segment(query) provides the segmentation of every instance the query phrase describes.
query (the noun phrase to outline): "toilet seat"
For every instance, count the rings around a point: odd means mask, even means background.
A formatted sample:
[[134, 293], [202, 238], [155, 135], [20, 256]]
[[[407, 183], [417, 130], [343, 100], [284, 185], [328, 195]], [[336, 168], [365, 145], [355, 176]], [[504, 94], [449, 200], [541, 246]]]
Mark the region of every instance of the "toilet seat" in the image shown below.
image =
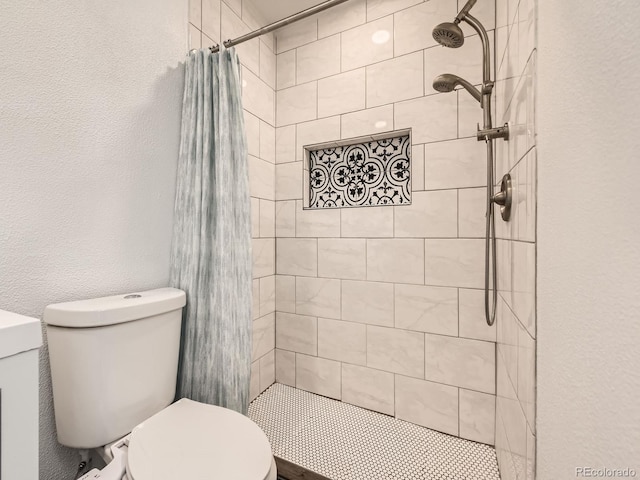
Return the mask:
[[127, 473], [131, 480], [174, 480], [180, 478], [199, 480], [267, 480], [272, 472], [273, 457], [268, 439], [262, 430], [248, 418], [232, 410], [183, 399], [166, 408], [139, 425], [132, 431], [129, 443]]

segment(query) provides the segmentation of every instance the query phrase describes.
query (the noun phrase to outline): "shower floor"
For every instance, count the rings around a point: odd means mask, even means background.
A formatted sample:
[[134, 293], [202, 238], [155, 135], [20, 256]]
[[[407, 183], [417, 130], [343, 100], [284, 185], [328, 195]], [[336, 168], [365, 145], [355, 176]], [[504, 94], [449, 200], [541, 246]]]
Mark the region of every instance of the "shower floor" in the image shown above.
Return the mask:
[[500, 480], [494, 447], [441, 433], [382, 414], [276, 383], [264, 392], [250, 404], [248, 416], [263, 429], [270, 441], [274, 455], [332, 480]]

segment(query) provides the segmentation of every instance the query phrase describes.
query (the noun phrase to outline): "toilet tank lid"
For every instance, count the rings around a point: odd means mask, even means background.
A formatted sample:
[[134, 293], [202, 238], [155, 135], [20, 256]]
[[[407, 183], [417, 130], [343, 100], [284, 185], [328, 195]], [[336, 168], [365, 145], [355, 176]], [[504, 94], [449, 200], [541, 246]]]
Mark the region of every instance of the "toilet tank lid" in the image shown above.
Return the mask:
[[147, 291], [128, 293], [106, 297], [55, 304], [47, 306], [44, 311], [43, 320], [47, 325], [75, 328], [97, 327], [117, 324], [141, 319], [180, 309], [186, 304], [186, 294], [181, 290], [167, 287]]

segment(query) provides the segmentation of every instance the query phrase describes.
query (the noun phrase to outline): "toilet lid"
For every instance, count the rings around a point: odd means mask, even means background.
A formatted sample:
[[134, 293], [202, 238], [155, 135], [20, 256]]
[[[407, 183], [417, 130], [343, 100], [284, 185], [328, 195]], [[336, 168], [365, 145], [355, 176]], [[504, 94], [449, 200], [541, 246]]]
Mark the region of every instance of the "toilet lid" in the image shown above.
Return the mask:
[[128, 472], [133, 480], [174, 480], [178, 479], [201, 480], [266, 480], [271, 467], [272, 455], [269, 442], [263, 431], [247, 417], [228, 409], [204, 404], [186, 399], [182, 399], [166, 408], [139, 425], [131, 433], [128, 455]]

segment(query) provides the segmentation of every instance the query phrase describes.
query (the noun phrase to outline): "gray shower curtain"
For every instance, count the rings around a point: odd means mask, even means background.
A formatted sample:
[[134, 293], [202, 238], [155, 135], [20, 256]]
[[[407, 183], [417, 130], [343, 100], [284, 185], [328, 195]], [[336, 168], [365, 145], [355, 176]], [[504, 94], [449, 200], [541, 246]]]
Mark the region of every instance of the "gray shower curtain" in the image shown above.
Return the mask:
[[191, 52], [186, 63], [185, 82], [171, 261], [170, 284], [187, 292], [187, 304], [183, 319], [181, 352], [178, 383], [178, 396], [230, 408], [245, 414], [248, 406], [250, 381], [252, 308], [251, 267], [251, 224], [246, 141], [241, 96], [240, 63], [232, 48], [213, 55], [206, 49]]

